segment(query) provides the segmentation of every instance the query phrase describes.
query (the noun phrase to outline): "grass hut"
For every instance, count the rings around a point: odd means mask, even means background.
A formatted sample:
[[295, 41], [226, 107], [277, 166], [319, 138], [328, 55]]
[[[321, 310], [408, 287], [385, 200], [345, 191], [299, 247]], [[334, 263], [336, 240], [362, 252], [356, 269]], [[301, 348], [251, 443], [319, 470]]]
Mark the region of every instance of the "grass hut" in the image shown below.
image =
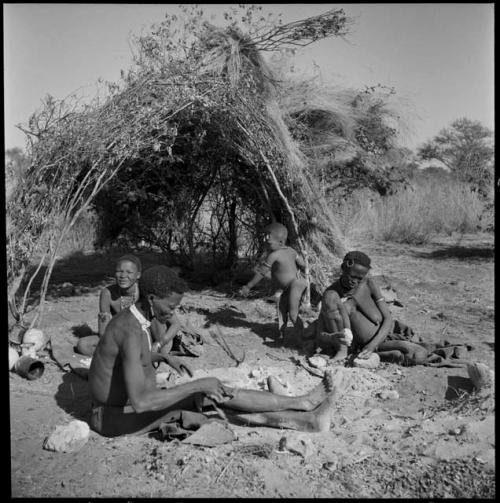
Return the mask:
[[[290, 243], [302, 252], [311, 266], [311, 275], [323, 287], [328, 279], [323, 268], [345, 252], [345, 245], [330, 208], [322, 197], [314, 166], [289, 129], [287, 112], [280, 106], [278, 82], [262, 56], [262, 51], [279, 49], [291, 45], [306, 45], [324, 37], [345, 35], [349, 20], [340, 9], [295, 23], [268, 27], [253, 35], [242, 32], [234, 23], [223, 29], [212, 26], [199, 14], [188, 17], [183, 26], [172, 16], [135, 40], [135, 64], [118, 83], [108, 84], [108, 94], [84, 105], [74, 99], [57, 102], [48, 96], [42, 108], [31, 117], [25, 131], [29, 139], [29, 168], [8, 203], [9, 222], [8, 245], [9, 300], [18, 321], [22, 316], [29, 289], [43, 262], [47, 263], [42, 283], [42, 302], [62, 242], [82, 212], [92, 205], [100, 216], [100, 234], [113, 240], [125, 234], [129, 241], [145, 240], [187, 264], [201, 254], [216, 266], [232, 266], [240, 255], [258, 253], [255, 243], [263, 226], [270, 221], [280, 221], [289, 228]], [[15, 295], [36, 250], [40, 254], [39, 266], [27, 281], [22, 301]]]

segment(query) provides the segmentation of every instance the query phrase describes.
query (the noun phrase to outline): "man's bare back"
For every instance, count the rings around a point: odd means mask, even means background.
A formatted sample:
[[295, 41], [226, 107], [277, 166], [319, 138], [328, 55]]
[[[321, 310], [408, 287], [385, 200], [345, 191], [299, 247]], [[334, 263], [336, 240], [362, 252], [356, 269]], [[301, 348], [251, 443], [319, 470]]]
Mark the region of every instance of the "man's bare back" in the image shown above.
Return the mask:
[[141, 348], [140, 357], [144, 378], [144, 386], [150, 389], [156, 387], [155, 370], [152, 363], [149, 336], [142, 328], [136, 319], [128, 309], [119, 313], [109, 322], [106, 331], [97, 347], [92, 360], [89, 378], [89, 383], [91, 394], [95, 401], [102, 405], [117, 406], [125, 406], [129, 401], [126, 389], [121, 352], [126, 338], [134, 338], [138, 340]]

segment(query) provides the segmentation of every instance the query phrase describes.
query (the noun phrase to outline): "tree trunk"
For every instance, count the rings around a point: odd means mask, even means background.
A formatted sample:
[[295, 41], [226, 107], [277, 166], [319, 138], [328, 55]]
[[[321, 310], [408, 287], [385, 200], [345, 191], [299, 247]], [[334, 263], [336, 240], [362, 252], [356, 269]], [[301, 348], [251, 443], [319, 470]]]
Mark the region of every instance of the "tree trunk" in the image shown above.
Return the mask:
[[236, 198], [233, 198], [229, 210], [228, 220], [229, 230], [229, 245], [226, 265], [230, 268], [233, 266], [237, 259], [238, 250], [237, 241], [236, 216], [237, 201]]

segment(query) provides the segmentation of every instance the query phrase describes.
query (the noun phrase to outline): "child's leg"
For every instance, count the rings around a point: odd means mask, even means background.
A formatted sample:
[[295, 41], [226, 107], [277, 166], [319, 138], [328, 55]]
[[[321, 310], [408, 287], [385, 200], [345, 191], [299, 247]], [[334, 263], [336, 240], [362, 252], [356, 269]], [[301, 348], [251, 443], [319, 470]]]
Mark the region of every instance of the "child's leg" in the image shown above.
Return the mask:
[[[278, 322], [278, 327], [281, 335], [281, 327], [283, 326], [284, 322], [283, 315], [281, 309], [281, 299], [283, 295], [283, 291], [281, 290], [277, 296], [276, 299], [276, 307]], [[286, 323], [285, 326], [286, 328]]]
[[299, 342], [303, 331], [304, 331], [304, 325], [302, 320], [299, 315], [299, 308], [302, 297], [307, 285], [306, 281], [303, 279], [296, 279], [289, 285], [289, 293], [287, 310], [294, 327], [292, 337], [295, 342]]
[[285, 289], [282, 293], [279, 299], [278, 304], [278, 312], [280, 313], [278, 317], [279, 329], [280, 337], [284, 339], [285, 332], [288, 322], [288, 307], [289, 289]]

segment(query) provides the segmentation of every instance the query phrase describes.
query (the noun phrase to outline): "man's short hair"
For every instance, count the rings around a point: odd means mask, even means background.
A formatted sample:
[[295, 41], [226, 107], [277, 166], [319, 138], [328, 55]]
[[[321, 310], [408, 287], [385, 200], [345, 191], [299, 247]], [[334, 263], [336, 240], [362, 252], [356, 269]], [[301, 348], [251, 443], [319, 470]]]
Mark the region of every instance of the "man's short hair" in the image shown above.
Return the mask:
[[116, 263], [117, 265], [122, 262], [124, 261], [128, 261], [135, 264], [139, 272], [143, 271], [142, 270], [142, 264], [139, 258], [131, 254], [127, 254], [122, 256], [118, 259]]
[[287, 239], [288, 235], [288, 231], [286, 227], [282, 224], [277, 222], [274, 222], [266, 226], [265, 230], [271, 234], [277, 237], [283, 243], [285, 243]]
[[348, 267], [352, 267], [356, 263], [363, 266], [367, 268], [371, 268], [371, 260], [365, 253], [358, 251], [350, 251], [344, 256], [343, 263]]
[[158, 265], [146, 269], [139, 279], [139, 289], [142, 297], [152, 294], [157, 296], [160, 298], [165, 298], [174, 292], [182, 294], [187, 290], [187, 285], [185, 281], [179, 277], [177, 273], [168, 267], [162, 265]]

